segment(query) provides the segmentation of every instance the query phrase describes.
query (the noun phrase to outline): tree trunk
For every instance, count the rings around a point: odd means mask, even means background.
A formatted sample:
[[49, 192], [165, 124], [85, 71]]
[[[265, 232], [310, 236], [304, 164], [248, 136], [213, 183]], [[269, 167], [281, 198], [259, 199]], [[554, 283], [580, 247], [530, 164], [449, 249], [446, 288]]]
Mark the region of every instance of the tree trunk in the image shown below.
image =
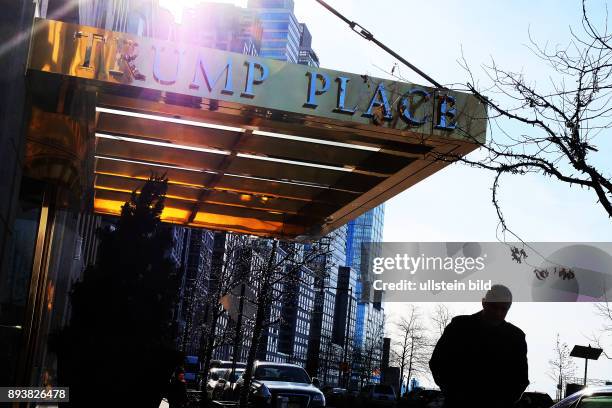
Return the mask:
[[[210, 367], [214, 346], [215, 334], [219, 316], [218, 304], [213, 307], [211, 318], [209, 335], [207, 339], [204, 357], [203, 362], [203, 375], [207, 377]], [[208, 401], [207, 394], [204, 388], [204, 392], [201, 399], [202, 403], [202, 406], [206, 407], [210, 405], [210, 401]], [[206, 378], [202, 381], [206, 384]]]
[[401, 363], [400, 366], [400, 387], [398, 391], [398, 393], [400, 396], [401, 398], [402, 394], [402, 387], [404, 383], [404, 373], [405, 361], [405, 357], [402, 357], [400, 363]]
[[410, 382], [412, 371], [413, 356], [414, 342], [414, 337], [411, 342], [410, 356], [409, 359], [408, 375], [406, 389], [406, 393], [408, 390], [408, 388], [410, 384]]
[[269, 287], [273, 273], [273, 268], [274, 260], [276, 255], [277, 241], [274, 239], [271, 251], [258, 292], [257, 309], [254, 323], [252, 341], [249, 350], [246, 367], [243, 376], [244, 380], [241, 387], [240, 391], [239, 408], [247, 408], [248, 404], [248, 399], [251, 382], [252, 382], [253, 368], [263, 329], [263, 325], [266, 315], [267, 308], [269, 307], [272, 299], [272, 294], [273, 288]]
[[252, 374], [255, 359], [259, 345], [261, 335], [263, 328], [263, 319], [265, 316], [265, 309], [262, 304], [258, 305], [255, 324], [253, 330], [253, 336], [247, 359], [246, 369], [243, 375], [244, 379], [240, 392], [240, 408], [246, 408], [248, 404], [248, 398], [249, 390], [252, 380]]

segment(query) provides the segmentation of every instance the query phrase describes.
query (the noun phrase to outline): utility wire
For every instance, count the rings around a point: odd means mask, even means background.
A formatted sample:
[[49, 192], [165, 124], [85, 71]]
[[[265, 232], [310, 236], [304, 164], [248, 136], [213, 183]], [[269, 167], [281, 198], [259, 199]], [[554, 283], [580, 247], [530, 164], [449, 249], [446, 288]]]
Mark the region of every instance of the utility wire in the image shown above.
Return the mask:
[[442, 89], [446, 89], [446, 88], [401, 56], [384, 44], [375, 38], [373, 34], [358, 23], [347, 18], [323, 0], [314, 0], [317, 2], [333, 14], [349, 25], [351, 29], [366, 40], [371, 41], [415, 72], [432, 84], [438, 88]]

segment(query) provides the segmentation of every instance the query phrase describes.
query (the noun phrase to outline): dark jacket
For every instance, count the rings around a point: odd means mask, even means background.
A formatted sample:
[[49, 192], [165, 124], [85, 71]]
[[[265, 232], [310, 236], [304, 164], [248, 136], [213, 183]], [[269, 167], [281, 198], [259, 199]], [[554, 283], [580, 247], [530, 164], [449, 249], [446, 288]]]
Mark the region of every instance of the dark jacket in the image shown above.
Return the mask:
[[482, 311], [472, 315], [458, 316], [452, 319], [436, 346], [429, 364], [435, 381], [445, 395], [446, 406], [454, 408], [505, 408], [513, 406], [529, 383], [528, 378], [527, 349], [524, 332], [506, 321], [496, 327], [488, 324], [482, 319]]
[[170, 408], [181, 408], [186, 406], [187, 400], [187, 395], [186, 386], [185, 382], [180, 381], [174, 377], [170, 383], [168, 388], [167, 397]]

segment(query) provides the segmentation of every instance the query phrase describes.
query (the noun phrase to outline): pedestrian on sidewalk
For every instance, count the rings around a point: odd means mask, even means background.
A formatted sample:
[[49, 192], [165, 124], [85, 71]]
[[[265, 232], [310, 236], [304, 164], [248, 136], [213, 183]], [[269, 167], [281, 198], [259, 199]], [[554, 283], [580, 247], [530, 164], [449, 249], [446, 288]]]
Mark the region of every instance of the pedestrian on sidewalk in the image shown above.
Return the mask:
[[429, 364], [435, 381], [445, 395], [445, 408], [511, 408], [520, 398], [529, 383], [528, 376], [527, 349], [524, 332], [517, 327], [505, 321], [512, 302], [512, 295], [509, 289], [502, 285], [493, 285], [482, 300], [482, 310], [474, 314], [454, 317], [445, 330], [435, 348]]

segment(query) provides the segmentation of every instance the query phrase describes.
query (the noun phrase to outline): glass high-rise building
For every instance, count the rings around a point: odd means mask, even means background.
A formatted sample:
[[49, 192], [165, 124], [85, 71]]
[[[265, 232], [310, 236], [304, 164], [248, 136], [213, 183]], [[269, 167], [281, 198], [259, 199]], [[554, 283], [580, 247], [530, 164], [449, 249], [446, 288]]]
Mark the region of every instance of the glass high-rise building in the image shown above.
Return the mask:
[[217, 3], [201, 3], [184, 11], [183, 20], [178, 29], [177, 35], [180, 42], [191, 42], [201, 46], [250, 55], [259, 55], [262, 33], [262, 27], [255, 12], [251, 10], [229, 4]]
[[208, 289], [213, 251], [214, 233], [208, 230], [184, 228], [182, 251], [179, 270], [180, 276], [179, 300], [175, 317], [177, 328], [177, 347], [187, 355], [199, 355], [201, 351], [201, 339], [205, 317], [205, 304], [208, 293]]
[[[355, 276], [351, 270], [345, 267], [346, 263], [346, 249], [347, 227], [344, 225], [321, 239], [322, 243], [328, 247], [324, 256], [320, 259], [318, 267], [323, 273], [318, 275], [314, 282], [314, 305], [311, 316], [307, 363], [306, 368], [310, 375], [320, 378], [324, 384], [342, 386], [340, 364], [352, 354], [352, 343], [344, 341], [353, 335], [355, 308], [355, 298], [351, 301], [348, 299], [355, 296], [354, 290], [349, 288], [354, 288]], [[352, 301], [351, 312], [348, 307]], [[347, 333], [347, 315], [349, 320]]]
[[[353, 386], [364, 381], [377, 381], [378, 375], [371, 371], [379, 370], [382, 350], [382, 340], [384, 333], [384, 311], [379, 293], [374, 296], [363, 291], [370, 291], [370, 285], [365, 277], [361, 276], [362, 258], [362, 244], [377, 243], [382, 242], [384, 221], [384, 204], [368, 211], [356, 219], [347, 223], [347, 264], [355, 273], [358, 278], [356, 285], [356, 296], [357, 300], [355, 330], [353, 341], [353, 363], [351, 381]], [[368, 245], [376, 251], [377, 245]]]
[[317, 55], [312, 47], [312, 36], [305, 23], [300, 23], [300, 43], [298, 55], [298, 64], [319, 67], [319, 60]]
[[261, 347], [260, 358], [268, 361], [292, 363], [306, 366], [310, 330], [310, 318], [314, 303], [314, 272], [306, 264], [296, 268], [291, 264], [291, 260], [287, 258], [290, 254], [297, 259], [303, 257], [303, 245], [287, 242], [280, 242], [277, 251], [278, 258], [287, 260], [284, 266], [287, 279], [278, 282], [276, 288], [281, 295], [271, 306], [270, 319], [278, 321], [278, 324], [271, 325], [264, 331], [263, 340], [266, 345]]
[[300, 25], [294, 13], [294, 4], [293, 0], [249, 0], [247, 8], [255, 11], [261, 23], [263, 29], [260, 56], [267, 58], [271, 58], [285, 61], [297, 64], [298, 60], [301, 38], [301, 34]]

